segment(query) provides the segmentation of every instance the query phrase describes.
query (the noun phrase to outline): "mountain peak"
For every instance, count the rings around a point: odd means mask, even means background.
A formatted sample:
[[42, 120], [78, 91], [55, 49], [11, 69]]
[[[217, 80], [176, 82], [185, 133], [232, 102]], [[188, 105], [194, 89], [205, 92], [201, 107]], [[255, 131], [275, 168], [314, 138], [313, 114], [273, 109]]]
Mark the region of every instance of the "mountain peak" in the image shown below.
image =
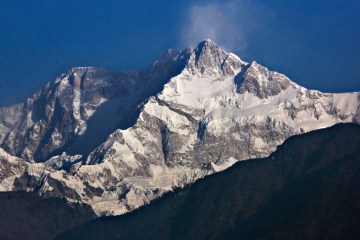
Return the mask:
[[85, 66], [83, 67], [75, 67], [71, 68], [68, 72], [70, 74], [78, 73], [79, 74], [83, 74], [85, 72], [89, 72], [96, 71], [101, 69], [103, 68], [90, 66]]
[[210, 47], [218, 47], [218, 46], [215, 42], [210, 39], [205, 39], [199, 43], [197, 48]]
[[190, 68], [200, 70], [201, 75], [208, 74], [212, 75], [217, 73], [223, 75], [229, 75], [234, 74], [234, 72], [238, 70], [244, 63], [237, 57], [236, 58], [234, 54], [230, 54], [223, 50], [210, 39], [206, 39], [200, 42], [193, 52], [193, 61], [190, 61], [189, 66]]
[[213, 41], [209, 39], [204, 39], [206, 40], [201, 41], [195, 49], [194, 51], [200, 54], [201, 53], [205, 53], [205, 52], [209, 53], [213, 53], [219, 51], [221, 51], [225, 53], [225, 51], [221, 50], [218, 45], [213, 42]]

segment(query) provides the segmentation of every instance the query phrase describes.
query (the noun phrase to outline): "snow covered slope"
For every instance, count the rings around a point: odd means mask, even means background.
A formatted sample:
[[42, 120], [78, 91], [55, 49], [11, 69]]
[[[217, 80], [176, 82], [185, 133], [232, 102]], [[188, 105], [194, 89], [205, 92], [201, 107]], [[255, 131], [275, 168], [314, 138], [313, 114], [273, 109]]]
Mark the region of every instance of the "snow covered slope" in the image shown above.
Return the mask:
[[[267, 156], [288, 137], [317, 129], [328, 127], [340, 122], [360, 122], [360, 93], [329, 94], [303, 88], [292, 81], [282, 74], [271, 71], [255, 62], [246, 63], [234, 54], [225, 52], [209, 39], [200, 43], [196, 49], [186, 55], [186, 63], [179, 74], [169, 79], [161, 92], [149, 98], [143, 107], [134, 125], [124, 130], [118, 129], [108, 136], [105, 142], [92, 151], [84, 161], [78, 161], [76, 156], [63, 155], [51, 159], [51, 164], [38, 164], [38, 171], [27, 171], [15, 179], [15, 183], [11, 190], [36, 190], [42, 196], [64, 196], [70, 201], [78, 201], [90, 204], [98, 215], [119, 215], [143, 205], [160, 196], [165, 192], [192, 182], [209, 174], [226, 169], [238, 161]], [[75, 91], [71, 102], [73, 117], [78, 124], [71, 130], [79, 134], [83, 133], [86, 121], [80, 117], [78, 100], [82, 97]], [[66, 163], [67, 171], [58, 169], [66, 169], [60, 166]]]

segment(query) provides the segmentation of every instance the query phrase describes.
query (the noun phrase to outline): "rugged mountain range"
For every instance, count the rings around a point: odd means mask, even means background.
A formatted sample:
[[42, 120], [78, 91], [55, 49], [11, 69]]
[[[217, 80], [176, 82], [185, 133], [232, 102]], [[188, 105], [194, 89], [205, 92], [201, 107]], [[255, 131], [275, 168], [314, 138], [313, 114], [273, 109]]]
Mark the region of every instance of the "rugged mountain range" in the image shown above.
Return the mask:
[[355, 124], [340, 124], [329, 128], [315, 131], [290, 138], [267, 158], [239, 162], [229, 169], [200, 180], [192, 185], [168, 194], [148, 206], [122, 216], [101, 218], [88, 222], [77, 228], [59, 235], [57, 239], [163, 239], [220, 239], [271, 240], [306, 239], [310, 240], [325, 239], [360, 239], [360, 190], [360, 126]]
[[0, 187], [1, 191], [34, 191], [44, 197], [65, 197], [68, 201], [89, 204], [97, 215], [119, 215], [144, 205], [166, 192], [193, 182], [202, 177], [225, 169], [239, 161], [268, 156], [289, 137], [343, 122], [360, 123], [360, 93], [329, 94], [301, 87], [282, 74], [271, 71], [255, 62], [246, 63], [234, 54], [225, 52], [210, 40], [204, 40], [196, 49], [179, 52], [170, 51], [148, 69], [138, 72], [111, 73], [98, 68], [75, 68], [60, 77], [26, 102], [12, 107], [0, 109], [0, 140], [1, 146]]

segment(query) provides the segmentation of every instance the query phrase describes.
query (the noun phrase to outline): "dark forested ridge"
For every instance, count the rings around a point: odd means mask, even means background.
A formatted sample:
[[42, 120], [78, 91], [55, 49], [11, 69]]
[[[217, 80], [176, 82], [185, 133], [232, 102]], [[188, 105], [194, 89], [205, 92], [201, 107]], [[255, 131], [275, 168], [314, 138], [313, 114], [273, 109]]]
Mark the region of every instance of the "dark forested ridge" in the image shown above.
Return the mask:
[[117, 217], [102, 218], [88, 222], [70, 231], [60, 234], [56, 239], [360, 239], [360, 126], [353, 124], [341, 124], [330, 128], [316, 131], [290, 138], [268, 158], [240, 162], [223, 172], [207, 177], [184, 189], [170, 193], [146, 207], [126, 215]]
[[51, 198], [45, 199], [38, 196], [34, 193], [28, 192], [0, 192], [0, 240], [45, 240], [52, 239], [61, 232], [77, 226], [82, 223], [95, 217], [95, 215], [92, 211], [91, 208], [85, 205], [77, 204], [70, 206], [65, 199], [55, 198]]

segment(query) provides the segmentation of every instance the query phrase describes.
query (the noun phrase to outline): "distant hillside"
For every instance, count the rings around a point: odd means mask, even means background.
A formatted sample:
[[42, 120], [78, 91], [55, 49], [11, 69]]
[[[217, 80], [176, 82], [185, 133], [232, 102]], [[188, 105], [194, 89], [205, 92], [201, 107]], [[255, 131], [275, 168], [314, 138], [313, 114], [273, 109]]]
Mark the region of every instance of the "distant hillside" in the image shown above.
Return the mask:
[[343, 124], [290, 138], [268, 158], [241, 162], [223, 172], [207, 177], [184, 189], [167, 195], [148, 206], [134, 212], [122, 216], [96, 219], [68, 232], [59, 235], [56, 239], [247, 239], [360, 239], [360, 126], [351, 124]]

